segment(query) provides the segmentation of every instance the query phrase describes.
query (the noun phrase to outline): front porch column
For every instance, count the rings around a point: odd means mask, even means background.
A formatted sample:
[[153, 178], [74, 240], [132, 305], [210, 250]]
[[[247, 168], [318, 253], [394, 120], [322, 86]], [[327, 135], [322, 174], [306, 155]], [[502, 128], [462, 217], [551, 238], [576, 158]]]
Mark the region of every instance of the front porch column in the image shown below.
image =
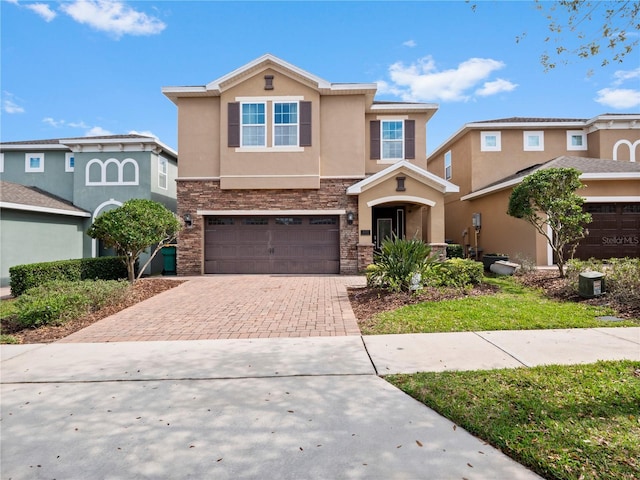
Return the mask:
[[357, 245], [358, 263], [358, 271], [362, 272], [366, 270], [367, 266], [373, 263], [374, 243], [360, 243]]

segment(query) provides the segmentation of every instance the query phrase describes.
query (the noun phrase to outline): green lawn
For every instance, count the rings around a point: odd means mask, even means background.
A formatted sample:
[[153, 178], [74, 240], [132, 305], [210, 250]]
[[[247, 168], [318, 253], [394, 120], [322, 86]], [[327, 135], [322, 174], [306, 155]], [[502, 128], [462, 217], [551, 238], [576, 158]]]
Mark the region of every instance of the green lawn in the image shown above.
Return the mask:
[[420, 373], [410, 375], [395, 375], [385, 377], [388, 381], [475, 435], [485, 440], [548, 479], [632, 480], [640, 478], [640, 362], [620, 361], [572, 366], [555, 366], [471, 372]]
[[517, 284], [511, 279], [487, 279], [486, 281], [499, 285], [501, 290], [498, 294], [471, 297], [435, 302], [427, 302], [403, 307], [393, 311], [378, 314], [372, 321], [361, 327], [364, 335], [379, 334], [428, 333], [437, 332], [538, 329], [636, 326], [640, 325], [640, 321], [609, 322], [596, 319], [597, 316], [615, 315], [614, 311], [608, 308], [596, 307], [581, 303], [559, 302], [545, 298], [541, 292]]

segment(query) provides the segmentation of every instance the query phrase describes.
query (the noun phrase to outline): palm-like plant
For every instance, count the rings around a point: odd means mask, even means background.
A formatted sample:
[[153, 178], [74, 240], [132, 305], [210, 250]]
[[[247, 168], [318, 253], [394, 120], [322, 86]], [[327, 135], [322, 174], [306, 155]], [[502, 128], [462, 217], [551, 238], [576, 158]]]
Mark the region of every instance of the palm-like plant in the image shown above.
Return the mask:
[[418, 282], [420, 286], [430, 264], [434, 262], [430, 255], [431, 251], [430, 247], [422, 241], [417, 239], [405, 240], [394, 235], [390, 238], [386, 238], [382, 243], [381, 250], [374, 255], [374, 263], [367, 268], [367, 285], [397, 291], [407, 291]]

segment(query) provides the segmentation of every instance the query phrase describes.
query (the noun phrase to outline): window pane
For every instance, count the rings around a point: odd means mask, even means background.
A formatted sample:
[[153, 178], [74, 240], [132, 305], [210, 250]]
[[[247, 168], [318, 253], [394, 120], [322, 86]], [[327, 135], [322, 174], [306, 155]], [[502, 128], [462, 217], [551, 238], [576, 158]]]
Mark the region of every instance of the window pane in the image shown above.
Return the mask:
[[540, 137], [538, 136], [528, 136], [528, 146], [531, 147], [539, 147], [540, 145]]
[[261, 103], [254, 104], [242, 104], [242, 125], [253, 124], [265, 124], [265, 104]]
[[581, 135], [572, 135], [571, 140], [572, 145], [575, 146], [582, 146], [583, 144], [583, 139]]
[[394, 141], [393, 142], [389, 141], [390, 142], [383, 142], [383, 158], [388, 159], [395, 159], [402, 158], [402, 143]]
[[402, 139], [403, 135], [403, 121], [394, 121], [392, 122], [382, 122], [382, 136], [383, 140], [397, 140]]
[[274, 103], [275, 120], [275, 124], [297, 124], [297, 103]]
[[496, 147], [497, 145], [497, 141], [496, 136], [490, 135], [492, 136], [488, 135], [485, 138], [485, 145], [489, 147]]
[[279, 126], [275, 125], [275, 137], [274, 141], [276, 146], [295, 146], [298, 144], [297, 139], [297, 126]]
[[265, 146], [265, 126], [242, 126], [242, 146]]
[[40, 158], [38, 157], [30, 157], [29, 162], [31, 170], [32, 169], [36, 169], [40, 167]]
[[75, 161], [73, 156], [71, 157], [69, 157], [69, 166], [70, 168], [74, 168], [75, 164]]

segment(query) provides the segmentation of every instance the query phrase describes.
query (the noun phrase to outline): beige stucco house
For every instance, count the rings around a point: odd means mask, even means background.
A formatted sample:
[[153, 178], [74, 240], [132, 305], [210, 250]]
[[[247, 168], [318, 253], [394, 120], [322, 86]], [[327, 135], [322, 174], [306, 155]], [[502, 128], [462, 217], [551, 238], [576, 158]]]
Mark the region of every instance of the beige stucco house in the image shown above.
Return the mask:
[[384, 238], [393, 235], [421, 238], [442, 253], [445, 236], [445, 197], [458, 191], [458, 187], [426, 169], [426, 124], [438, 108], [433, 104], [376, 102], [376, 84], [363, 83], [331, 83], [271, 55], [267, 54], [203, 86], [165, 87], [162, 93], [178, 106], [178, 137], [180, 161], [177, 182], [178, 212], [187, 225], [178, 241], [178, 272], [182, 275], [209, 273], [356, 273], [372, 262], [374, 249]]
[[582, 172], [581, 179], [586, 188], [579, 191], [586, 201], [584, 209], [592, 214], [593, 221], [588, 227], [589, 235], [581, 241], [576, 253], [577, 258], [640, 257], [640, 114], [606, 114], [589, 119], [514, 118], [470, 123], [466, 124], [428, 156], [428, 171], [460, 186], [460, 191], [446, 197], [446, 240], [464, 245], [468, 254], [475, 256], [476, 248], [479, 253], [503, 253], [522, 260], [532, 260], [538, 265], [552, 265], [554, 260], [546, 239], [525, 222], [506, 215], [508, 200], [514, 186], [535, 169], [554, 167], [574, 167]]

